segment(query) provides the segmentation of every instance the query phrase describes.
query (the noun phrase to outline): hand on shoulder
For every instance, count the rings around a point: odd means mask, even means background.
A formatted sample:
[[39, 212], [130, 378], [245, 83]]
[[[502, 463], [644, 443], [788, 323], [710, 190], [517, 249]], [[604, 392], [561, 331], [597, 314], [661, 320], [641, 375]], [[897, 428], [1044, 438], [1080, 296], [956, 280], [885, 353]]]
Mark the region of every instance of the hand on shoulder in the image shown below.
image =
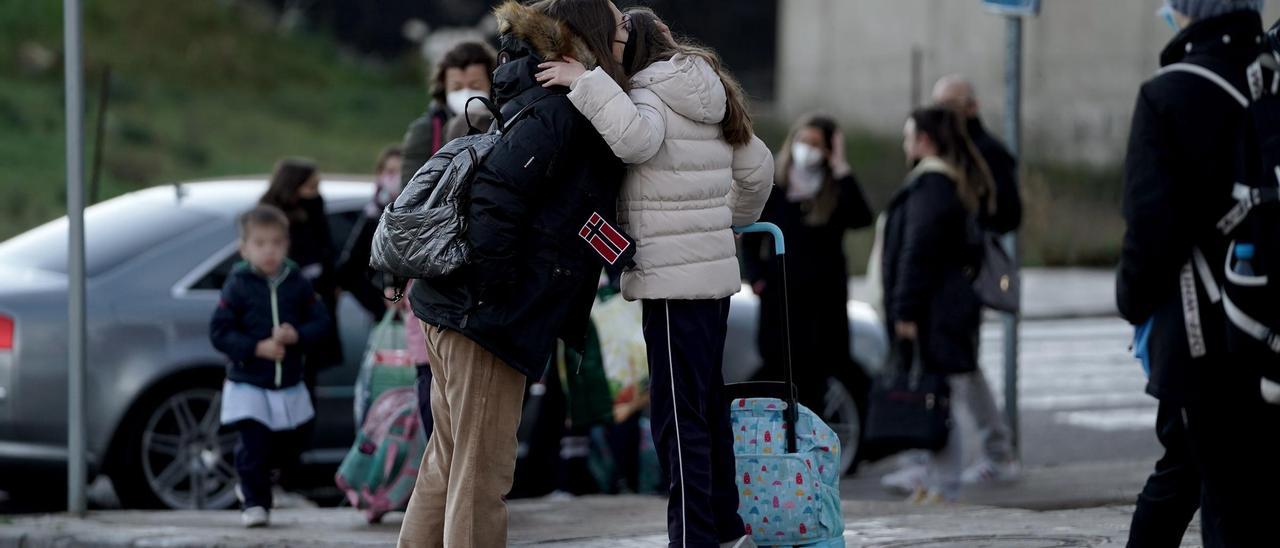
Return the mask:
[[549, 87], [560, 86], [571, 87], [576, 80], [587, 72], [585, 66], [574, 58], [566, 56], [563, 61], [550, 61], [539, 64], [538, 68], [543, 70], [535, 75], [536, 80], [543, 83], [543, 87]]

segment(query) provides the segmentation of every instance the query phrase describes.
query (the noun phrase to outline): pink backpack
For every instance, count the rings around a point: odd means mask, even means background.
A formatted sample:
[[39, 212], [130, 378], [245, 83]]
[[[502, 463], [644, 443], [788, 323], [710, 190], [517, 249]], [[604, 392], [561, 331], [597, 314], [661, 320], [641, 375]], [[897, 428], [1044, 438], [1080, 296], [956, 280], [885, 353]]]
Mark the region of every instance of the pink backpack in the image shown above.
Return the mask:
[[387, 512], [405, 510], [413, 490], [426, 445], [426, 437], [418, 410], [416, 393], [413, 387], [402, 387], [387, 390], [376, 399], [370, 408], [354, 444], [341, 464], [335, 477], [336, 485], [344, 491], [352, 505], [365, 513], [368, 523], [378, 523]]

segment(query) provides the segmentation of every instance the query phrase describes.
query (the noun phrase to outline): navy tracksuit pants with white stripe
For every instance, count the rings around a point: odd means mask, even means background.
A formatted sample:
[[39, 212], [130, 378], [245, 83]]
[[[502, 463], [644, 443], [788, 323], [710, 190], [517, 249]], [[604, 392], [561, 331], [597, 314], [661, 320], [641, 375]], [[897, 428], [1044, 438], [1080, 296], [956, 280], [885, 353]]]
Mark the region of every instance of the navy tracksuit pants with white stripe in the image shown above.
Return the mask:
[[643, 323], [651, 376], [651, 416], [654, 440], [663, 469], [669, 479], [668, 528], [670, 547], [718, 547], [720, 543], [738, 539], [745, 534], [745, 526], [737, 512], [739, 499], [735, 478], [735, 465], [728, 402], [724, 395], [722, 365], [729, 307], [729, 298], [714, 300], [643, 300]]

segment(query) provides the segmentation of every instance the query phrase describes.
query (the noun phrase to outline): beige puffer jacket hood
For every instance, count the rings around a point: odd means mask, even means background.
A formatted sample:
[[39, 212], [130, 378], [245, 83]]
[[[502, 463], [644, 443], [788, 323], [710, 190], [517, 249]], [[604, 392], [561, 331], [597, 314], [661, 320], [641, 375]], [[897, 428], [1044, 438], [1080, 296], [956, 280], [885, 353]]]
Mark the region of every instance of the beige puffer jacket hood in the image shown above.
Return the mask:
[[632, 77], [630, 94], [624, 92], [600, 69], [592, 70], [575, 80], [569, 99], [588, 118], [616, 154], [630, 166], [618, 204], [618, 217], [623, 229], [637, 240], [636, 266], [623, 273], [622, 290], [627, 299], [713, 299], [731, 296], [742, 286], [732, 227], [756, 222], [772, 189], [774, 169], [771, 152], [757, 137], [745, 146], [731, 147], [724, 139], [720, 125], [727, 108], [725, 88], [713, 67], [704, 58], [679, 54], [667, 61], [656, 62]]

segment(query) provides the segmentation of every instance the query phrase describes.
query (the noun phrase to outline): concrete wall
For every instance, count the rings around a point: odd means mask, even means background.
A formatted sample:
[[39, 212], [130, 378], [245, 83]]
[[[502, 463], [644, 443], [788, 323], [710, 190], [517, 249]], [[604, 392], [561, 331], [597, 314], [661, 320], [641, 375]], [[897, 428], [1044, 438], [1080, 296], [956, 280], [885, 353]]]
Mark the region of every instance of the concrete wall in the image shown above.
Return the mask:
[[[913, 46], [922, 50], [923, 95], [926, 101], [935, 78], [957, 71], [975, 80], [987, 125], [1002, 134], [1005, 21], [982, 10], [978, 0], [781, 0], [779, 21], [778, 108], [790, 118], [817, 107], [876, 134], [898, 135], [911, 105], [911, 62]], [[1172, 30], [1153, 15], [1163, 0], [1044, 0], [1041, 17], [1027, 20], [1024, 29], [1024, 151], [1029, 158], [1103, 166], [1121, 161], [1137, 87], [1158, 68], [1158, 52], [1173, 36]], [[1263, 19], [1269, 23], [1280, 17], [1280, 0], [1272, 0]]]

